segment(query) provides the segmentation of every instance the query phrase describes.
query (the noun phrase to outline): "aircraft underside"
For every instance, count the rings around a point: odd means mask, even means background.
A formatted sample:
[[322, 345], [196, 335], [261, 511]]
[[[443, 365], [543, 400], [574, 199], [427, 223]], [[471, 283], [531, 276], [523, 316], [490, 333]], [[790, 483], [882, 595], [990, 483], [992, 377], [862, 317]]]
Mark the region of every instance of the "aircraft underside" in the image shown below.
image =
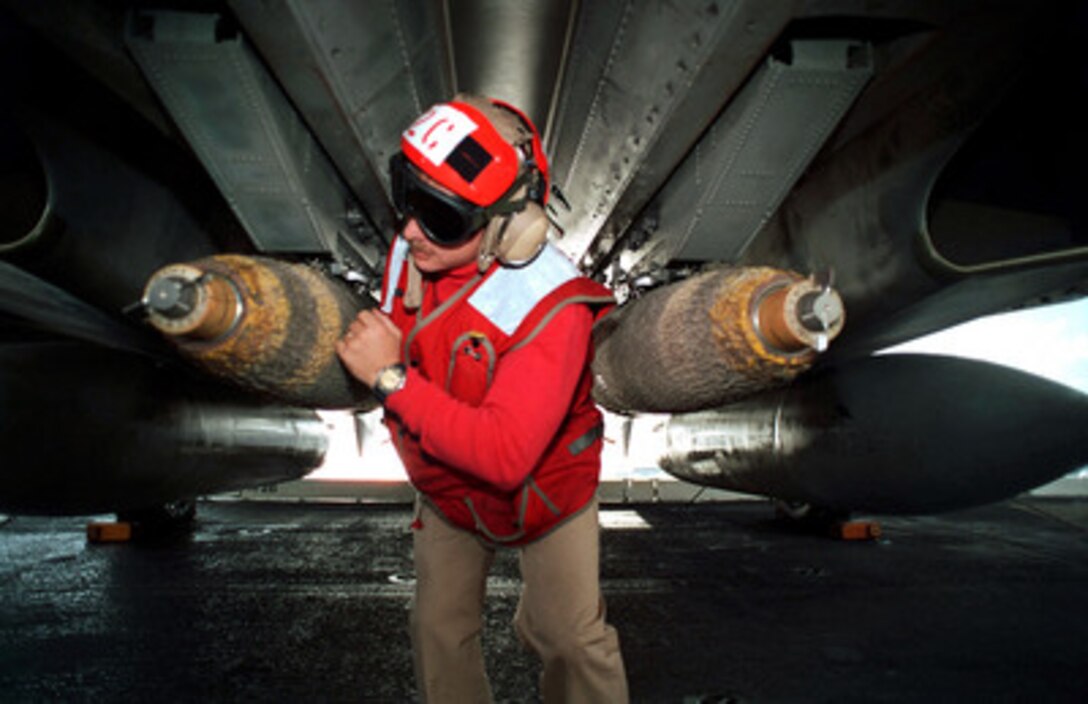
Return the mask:
[[1080, 202], [1088, 145], [1084, 130], [1085, 12], [1075, 2], [908, 2], [719, 0], [703, 2], [305, 2], [298, 0], [145, 3], [0, 1], [0, 397], [2, 401], [0, 511], [79, 513], [137, 509], [208, 493], [302, 476], [320, 463], [328, 440], [315, 408], [374, 409], [377, 402], [341, 368], [331, 345], [357, 310], [374, 306], [396, 221], [386, 167], [403, 129], [428, 106], [462, 90], [490, 95], [520, 105], [543, 130], [556, 190], [548, 205], [556, 245], [586, 273], [613, 289], [620, 305], [596, 329], [595, 398], [611, 412], [670, 414], [663, 468], [686, 481], [843, 510], [920, 514], [999, 500], [1088, 464], [1088, 398], [1056, 383], [985, 363], [915, 355], [873, 356], [880, 349], [986, 314], [1081, 296], [1088, 290], [1088, 235]]

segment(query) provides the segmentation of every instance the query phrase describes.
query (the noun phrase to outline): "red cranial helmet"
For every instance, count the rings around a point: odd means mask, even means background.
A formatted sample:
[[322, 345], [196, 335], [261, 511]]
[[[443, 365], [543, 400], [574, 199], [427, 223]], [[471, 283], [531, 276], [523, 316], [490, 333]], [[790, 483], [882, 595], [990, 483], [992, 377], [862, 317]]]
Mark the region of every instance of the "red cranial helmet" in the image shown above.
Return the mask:
[[548, 191], [548, 167], [538, 132], [525, 114], [508, 103], [459, 95], [449, 102], [437, 104], [418, 118], [401, 136], [401, 149], [409, 162], [430, 178], [456, 195], [476, 205], [488, 207], [506, 195], [524, 170], [532, 170], [538, 173], [539, 182], [529, 197], [541, 204], [546, 200]]

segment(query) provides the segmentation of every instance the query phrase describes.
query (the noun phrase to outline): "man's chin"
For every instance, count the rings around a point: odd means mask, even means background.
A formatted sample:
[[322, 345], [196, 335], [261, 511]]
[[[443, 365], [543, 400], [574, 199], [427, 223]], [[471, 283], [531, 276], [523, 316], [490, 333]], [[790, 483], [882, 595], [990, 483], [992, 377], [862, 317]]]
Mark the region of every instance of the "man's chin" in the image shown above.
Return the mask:
[[412, 253], [416, 267], [423, 273], [434, 273], [440, 269], [430, 253], [423, 251], [417, 251], [413, 250]]

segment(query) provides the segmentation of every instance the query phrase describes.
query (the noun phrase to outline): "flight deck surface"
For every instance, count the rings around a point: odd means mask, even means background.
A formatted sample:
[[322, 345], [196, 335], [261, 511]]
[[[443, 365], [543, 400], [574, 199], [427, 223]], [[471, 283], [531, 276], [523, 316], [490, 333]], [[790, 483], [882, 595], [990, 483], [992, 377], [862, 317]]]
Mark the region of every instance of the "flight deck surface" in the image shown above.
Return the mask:
[[[794, 532], [773, 521], [771, 507], [761, 502], [605, 506], [602, 511], [603, 581], [610, 620], [619, 628], [634, 702], [752, 702], [1083, 701], [1088, 694], [1088, 499], [1032, 498], [937, 517], [882, 517], [883, 536], [874, 542], [843, 542]], [[85, 518], [11, 517], [0, 529], [0, 701], [412, 701], [415, 697], [406, 620], [412, 585], [410, 506], [202, 502], [195, 531], [187, 537], [157, 544], [87, 544]], [[536, 702], [536, 663], [518, 644], [511, 627], [518, 591], [516, 555], [504, 551], [490, 576], [484, 643], [496, 701]]]

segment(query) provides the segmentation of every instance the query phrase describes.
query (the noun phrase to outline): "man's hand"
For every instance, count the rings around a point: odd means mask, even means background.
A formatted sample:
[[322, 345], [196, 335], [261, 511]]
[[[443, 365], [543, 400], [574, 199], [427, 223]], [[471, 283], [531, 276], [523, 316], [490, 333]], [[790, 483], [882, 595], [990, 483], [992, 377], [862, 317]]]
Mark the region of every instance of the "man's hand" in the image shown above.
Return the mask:
[[380, 369], [400, 361], [402, 334], [387, 316], [375, 310], [364, 310], [350, 323], [343, 337], [336, 342], [336, 351], [344, 365], [350, 374], [372, 388]]

